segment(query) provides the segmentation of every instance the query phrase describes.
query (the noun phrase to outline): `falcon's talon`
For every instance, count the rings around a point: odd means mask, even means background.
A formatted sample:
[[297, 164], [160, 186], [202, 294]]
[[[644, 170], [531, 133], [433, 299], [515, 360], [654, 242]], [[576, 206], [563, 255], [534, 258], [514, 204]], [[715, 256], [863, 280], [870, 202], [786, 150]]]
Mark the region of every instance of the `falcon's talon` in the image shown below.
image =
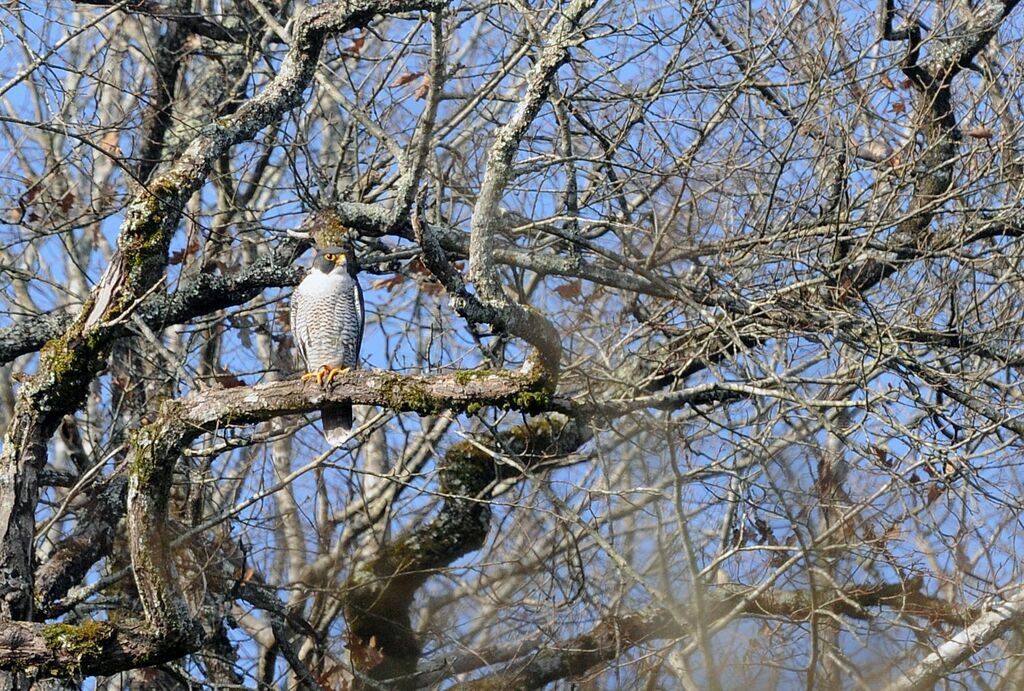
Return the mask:
[[301, 377], [301, 381], [306, 382], [318, 378], [318, 372], [306, 372]]
[[333, 365], [323, 364], [315, 373], [315, 377], [319, 386], [323, 387], [324, 383], [324, 378], [327, 377], [333, 368]]
[[341, 367], [343, 368], [332, 367], [326, 375], [326, 381], [328, 385], [331, 385], [337, 376], [346, 374], [347, 372], [351, 371], [351, 367]]

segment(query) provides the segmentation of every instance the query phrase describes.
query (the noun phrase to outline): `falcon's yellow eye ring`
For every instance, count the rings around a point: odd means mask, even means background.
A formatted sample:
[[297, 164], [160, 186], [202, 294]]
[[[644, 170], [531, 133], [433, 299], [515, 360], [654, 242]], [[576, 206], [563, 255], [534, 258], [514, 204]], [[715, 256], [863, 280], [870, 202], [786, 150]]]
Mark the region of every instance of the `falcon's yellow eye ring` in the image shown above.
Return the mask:
[[345, 259], [344, 255], [336, 253], [327, 253], [323, 256], [326, 260], [334, 263], [343, 263]]

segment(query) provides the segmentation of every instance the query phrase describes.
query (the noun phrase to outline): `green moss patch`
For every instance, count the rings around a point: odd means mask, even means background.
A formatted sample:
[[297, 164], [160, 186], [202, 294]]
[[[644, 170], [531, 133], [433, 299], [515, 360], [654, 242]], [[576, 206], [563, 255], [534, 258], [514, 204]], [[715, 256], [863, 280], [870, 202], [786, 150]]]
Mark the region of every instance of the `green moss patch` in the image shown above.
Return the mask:
[[94, 657], [103, 653], [104, 644], [114, 636], [114, 628], [108, 624], [92, 620], [88, 620], [78, 624], [57, 623], [43, 627], [42, 634], [48, 646], [53, 650], [74, 660], [74, 667], [62, 671], [69, 675], [75, 674], [83, 659], [90, 656]]

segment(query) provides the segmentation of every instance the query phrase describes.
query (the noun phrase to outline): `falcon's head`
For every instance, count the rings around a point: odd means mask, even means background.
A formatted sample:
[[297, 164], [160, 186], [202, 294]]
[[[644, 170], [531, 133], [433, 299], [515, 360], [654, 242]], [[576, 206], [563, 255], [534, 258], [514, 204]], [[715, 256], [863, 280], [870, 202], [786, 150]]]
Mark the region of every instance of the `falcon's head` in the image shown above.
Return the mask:
[[355, 271], [354, 262], [350, 261], [349, 254], [344, 248], [337, 246], [328, 246], [317, 251], [312, 264], [313, 270], [327, 274], [338, 273], [354, 275]]

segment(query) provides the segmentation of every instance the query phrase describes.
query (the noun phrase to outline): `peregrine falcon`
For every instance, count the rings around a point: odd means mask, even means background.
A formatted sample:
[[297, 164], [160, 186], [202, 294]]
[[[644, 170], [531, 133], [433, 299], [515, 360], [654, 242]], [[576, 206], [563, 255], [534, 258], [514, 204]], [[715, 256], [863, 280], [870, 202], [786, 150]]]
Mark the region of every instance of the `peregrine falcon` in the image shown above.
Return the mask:
[[[318, 250], [308, 273], [292, 293], [291, 304], [291, 327], [295, 343], [307, 370], [303, 380], [315, 378], [319, 384], [330, 383], [337, 375], [359, 366], [359, 354], [364, 330], [364, 303], [354, 261], [350, 261], [346, 250], [338, 246], [327, 246]], [[322, 417], [325, 439], [336, 447], [346, 441], [352, 426], [352, 404], [343, 404], [322, 409]]]

